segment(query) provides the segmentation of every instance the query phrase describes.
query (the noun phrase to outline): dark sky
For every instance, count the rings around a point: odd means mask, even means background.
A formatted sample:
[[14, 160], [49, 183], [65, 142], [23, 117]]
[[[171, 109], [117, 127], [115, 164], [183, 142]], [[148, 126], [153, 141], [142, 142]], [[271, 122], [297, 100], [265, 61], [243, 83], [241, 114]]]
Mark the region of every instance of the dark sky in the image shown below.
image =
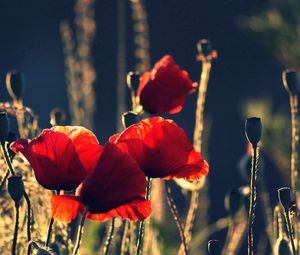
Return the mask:
[[[214, 62], [207, 98], [206, 110], [213, 122], [210, 132], [211, 137], [208, 149], [211, 167], [210, 173], [212, 202], [219, 211], [212, 213], [212, 219], [224, 214], [223, 197], [229, 187], [235, 187], [240, 184], [236, 169], [237, 162], [242, 155], [245, 147], [244, 122], [240, 113], [240, 105], [244, 98], [270, 96], [277, 102], [286, 100], [281, 84], [281, 72], [283, 67], [277, 62], [273, 55], [236, 26], [236, 17], [258, 11], [266, 5], [266, 1], [252, 0], [148, 0], [147, 5], [150, 29], [151, 57], [154, 62], [166, 54], [171, 54], [179, 65], [190, 73], [193, 80], [198, 81], [200, 64], [195, 61], [197, 40], [205, 37], [210, 39], [219, 54], [219, 59]], [[59, 22], [64, 19], [73, 20], [73, 0], [29, 0], [25, 1], [9, 0], [1, 0], [0, 5], [0, 79], [1, 83], [0, 101], [8, 99], [4, 86], [5, 73], [12, 69], [20, 69], [27, 77], [27, 86], [24, 98], [25, 103], [32, 107], [40, 117], [42, 127], [48, 127], [48, 111], [57, 106], [67, 109], [66, 85], [64, 77], [64, 62], [59, 31]], [[95, 84], [97, 95], [96, 132], [102, 144], [115, 130], [115, 109], [111, 106], [115, 103], [116, 49], [117, 45], [116, 28], [116, 0], [97, 0], [96, 7], [97, 35], [94, 48], [94, 60], [98, 78]], [[196, 95], [191, 95], [183, 111], [174, 118], [185, 128], [191, 138]], [[133, 67], [132, 42], [128, 28], [128, 71]], [[127, 9], [128, 27], [130, 27], [130, 8]]]

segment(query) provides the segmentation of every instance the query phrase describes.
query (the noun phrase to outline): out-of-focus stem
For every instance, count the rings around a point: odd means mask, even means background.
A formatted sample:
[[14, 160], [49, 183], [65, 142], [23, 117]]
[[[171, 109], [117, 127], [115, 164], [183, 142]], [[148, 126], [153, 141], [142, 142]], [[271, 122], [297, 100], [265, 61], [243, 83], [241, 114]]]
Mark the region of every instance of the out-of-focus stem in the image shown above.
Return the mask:
[[258, 147], [255, 145], [253, 145], [252, 152], [252, 159], [251, 174], [250, 193], [250, 207], [249, 211], [248, 228], [248, 255], [253, 255], [254, 253], [253, 234], [253, 226], [255, 214], [256, 198], [256, 176], [258, 168]]
[[27, 255], [31, 255], [31, 251], [32, 245], [35, 249], [39, 249], [39, 247], [36, 242], [30, 241], [27, 246]]
[[110, 227], [107, 239], [106, 244], [104, 248], [104, 255], [108, 255], [109, 254], [109, 250], [113, 237], [115, 225], [115, 219], [114, 217], [111, 221]]
[[86, 208], [82, 216], [80, 224], [78, 229], [76, 243], [73, 251], [73, 255], [77, 255], [77, 253], [78, 253], [81, 241], [81, 239], [83, 232], [84, 224], [87, 212], [88, 212], [88, 208]]
[[9, 154], [6, 147], [6, 142], [1, 142], [1, 146], [2, 152], [6, 161], [7, 164], [10, 172], [13, 177], [15, 174], [14, 170], [9, 157]]
[[[138, 238], [137, 243], [137, 248], [136, 255], [140, 255], [142, 252], [143, 243], [144, 233], [144, 228], [145, 222], [143, 221], [140, 222]], [[148, 201], [150, 198], [151, 189], [151, 185], [152, 179], [149, 177], [147, 177], [147, 182], [146, 195], [145, 197]]]
[[178, 228], [181, 240], [181, 244], [183, 245], [184, 249], [184, 254], [187, 255], [188, 253], [188, 247], [186, 243], [186, 239], [184, 234], [184, 230], [181, 222], [180, 219], [175, 203], [172, 197], [170, 188], [165, 180], [165, 185], [166, 195], [167, 201], [174, 219]]
[[129, 223], [130, 225], [129, 221], [125, 221], [124, 224], [124, 228], [122, 240], [121, 247], [121, 255], [125, 255], [125, 253], [126, 253], [128, 249], [127, 244], [128, 239]]
[[295, 246], [294, 241], [294, 236], [292, 228], [288, 209], [285, 208], [284, 211], [285, 218], [288, 231], [289, 237], [291, 244], [293, 252], [293, 255], [297, 255]]
[[17, 242], [18, 234], [19, 218], [19, 204], [17, 201], [15, 204], [15, 223], [13, 239], [12, 246], [12, 255], [16, 255]]
[[[196, 111], [195, 114], [194, 142], [194, 146], [196, 151], [201, 152], [202, 138], [203, 129], [204, 111], [205, 101], [207, 89], [211, 67], [211, 61], [207, 60], [202, 62], [202, 70], [201, 74], [198, 94]], [[192, 237], [192, 229], [194, 224], [195, 216], [198, 206], [199, 190], [194, 190], [191, 194], [190, 204], [186, 220], [184, 231], [185, 236], [187, 245], [188, 245]], [[183, 246], [181, 246], [178, 254], [182, 254]], [[205, 201], [202, 202], [205, 203]]]

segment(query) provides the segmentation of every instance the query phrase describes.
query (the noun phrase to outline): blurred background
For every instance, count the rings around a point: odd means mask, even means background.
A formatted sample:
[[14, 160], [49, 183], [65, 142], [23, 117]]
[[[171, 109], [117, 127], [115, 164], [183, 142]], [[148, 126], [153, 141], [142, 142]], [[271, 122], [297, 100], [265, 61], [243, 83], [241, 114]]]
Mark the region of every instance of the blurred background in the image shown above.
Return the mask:
[[[172, 55], [180, 67], [188, 71], [194, 82], [199, 80], [201, 65], [196, 59], [197, 51], [196, 44], [199, 39], [206, 38], [210, 39], [214, 48], [218, 51], [218, 58], [213, 63], [208, 89], [205, 114], [209, 124], [205, 153], [210, 163], [209, 186], [210, 201], [209, 212], [209, 222], [213, 222], [227, 214], [224, 205], [224, 195], [231, 189], [246, 183], [238, 172], [238, 163], [246, 151], [247, 146], [244, 133], [244, 119], [252, 114], [260, 116], [266, 131], [265, 138], [268, 138], [262, 149], [265, 163], [265, 172], [272, 206], [277, 200], [276, 190], [283, 185], [288, 185], [289, 153], [289, 142], [290, 136], [288, 95], [282, 86], [281, 73], [284, 68], [297, 68], [300, 63], [299, 30], [299, 5], [298, 1], [244, 0], [211, 1], [201, 0], [150, 0], [145, 2], [148, 20], [151, 66], [165, 54]], [[61, 22], [66, 21], [74, 29], [75, 12], [74, 7], [77, 1], [56, 0], [30, 1], [4, 0], [0, 2], [0, 101], [8, 101], [9, 97], [5, 89], [5, 74], [12, 69], [17, 69], [23, 72], [26, 78], [26, 89], [24, 95], [24, 104], [32, 108], [38, 116], [42, 128], [50, 127], [49, 112], [57, 106], [67, 111], [67, 123], [72, 119], [69, 111], [68, 94], [65, 64], [64, 45], [60, 30]], [[117, 84], [123, 82], [125, 88], [125, 77], [118, 78], [118, 51], [121, 45], [126, 63], [122, 67], [126, 72], [133, 70], [136, 62], [132, 12], [129, 1], [120, 2], [111, 0], [99, 0], [94, 2], [94, 14], [96, 28], [90, 55], [96, 75], [93, 85], [95, 93], [94, 129], [101, 143], [105, 143], [110, 135], [117, 131]], [[192, 140], [196, 94], [189, 96], [183, 111], [173, 116], [165, 116], [176, 120], [186, 131]], [[222, 231], [212, 237], [223, 239], [226, 232]], [[120, 18], [124, 30], [120, 34]], [[129, 103], [129, 92], [126, 99]], [[129, 105], [123, 109], [129, 110]], [[276, 161], [280, 154], [282, 158]]]

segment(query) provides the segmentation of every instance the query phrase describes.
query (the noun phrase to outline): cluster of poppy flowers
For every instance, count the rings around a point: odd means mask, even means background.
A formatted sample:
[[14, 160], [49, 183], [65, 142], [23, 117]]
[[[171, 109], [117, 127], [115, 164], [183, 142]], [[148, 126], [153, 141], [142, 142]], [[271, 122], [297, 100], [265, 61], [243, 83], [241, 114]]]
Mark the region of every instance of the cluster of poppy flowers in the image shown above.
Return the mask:
[[70, 222], [80, 213], [87, 210], [86, 217], [93, 220], [103, 221], [117, 216], [134, 221], [143, 220], [151, 214], [151, 202], [145, 199], [146, 177], [167, 179], [184, 178], [188, 180], [197, 180], [208, 173], [208, 163], [202, 159], [200, 153], [196, 152], [182, 129], [172, 121], [158, 117], [151, 117], [131, 126], [121, 133], [113, 135], [104, 146], [100, 145], [95, 135], [84, 127], [74, 126], [56, 126], [50, 129], [46, 129], [37, 137], [32, 140], [20, 139], [13, 143], [11, 147], [15, 152], [21, 152], [31, 164], [37, 180], [44, 188], [52, 190], [60, 190], [69, 191], [76, 190], [76, 194], [53, 195], [51, 200], [52, 208], [52, 217], [61, 221]]

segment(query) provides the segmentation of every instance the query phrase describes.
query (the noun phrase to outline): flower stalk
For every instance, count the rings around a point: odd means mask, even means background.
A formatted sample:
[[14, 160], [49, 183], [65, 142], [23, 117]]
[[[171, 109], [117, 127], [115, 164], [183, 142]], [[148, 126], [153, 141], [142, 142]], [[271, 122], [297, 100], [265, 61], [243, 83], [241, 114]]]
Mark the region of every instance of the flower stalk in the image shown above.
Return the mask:
[[109, 253], [109, 249], [112, 242], [114, 232], [115, 224], [115, 219], [114, 217], [111, 221], [110, 227], [106, 243], [104, 249], [104, 255], [108, 255]]
[[74, 247], [73, 254], [73, 255], [77, 255], [80, 247], [82, 235], [83, 233], [84, 224], [86, 216], [86, 215], [88, 212], [88, 208], [86, 208], [82, 216], [78, 229], [76, 243]]
[[18, 235], [19, 219], [19, 202], [15, 202], [15, 221], [14, 232], [12, 246], [12, 255], [16, 255], [17, 253], [16, 254], [17, 243]]

